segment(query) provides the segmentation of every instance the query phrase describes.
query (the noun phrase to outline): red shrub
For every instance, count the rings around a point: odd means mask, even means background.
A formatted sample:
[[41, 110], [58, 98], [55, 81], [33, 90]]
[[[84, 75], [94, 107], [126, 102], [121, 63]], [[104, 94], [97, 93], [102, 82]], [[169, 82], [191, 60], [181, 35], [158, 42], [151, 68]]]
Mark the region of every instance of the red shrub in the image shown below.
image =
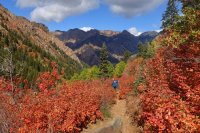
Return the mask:
[[[194, 45], [189, 44], [187, 45], [181, 46], [175, 49], [171, 48], [166, 48], [160, 49], [157, 53], [154, 58], [146, 62], [145, 68], [143, 72], [143, 76], [146, 82], [142, 84], [146, 86], [140, 95], [140, 98], [142, 102], [143, 112], [141, 116], [141, 120], [144, 121], [144, 131], [147, 132], [151, 131], [156, 132], [198, 132], [200, 127], [200, 120], [199, 116], [200, 104], [200, 68], [199, 64], [196, 60], [199, 55], [195, 53], [200, 53], [199, 45]], [[140, 92], [141, 88], [139, 87]], [[192, 48], [195, 47], [195, 49]]]
[[41, 92], [35, 95], [31, 92], [24, 97], [21, 104], [21, 108], [22, 108], [20, 117], [23, 124], [23, 126], [19, 128], [18, 132], [33, 131], [40, 131], [45, 132], [50, 131], [57, 132], [61, 131], [66, 132], [81, 132], [82, 128], [86, 127], [88, 123], [92, 122], [92, 123], [96, 122], [96, 119], [103, 119], [102, 115], [100, 111], [101, 103], [104, 102], [111, 102], [114, 98], [114, 93], [110, 85], [111, 81], [107, 81], [103, 84], [99, 81], [91, 81], [89, 82], [78, 82], [70, 84], [66, 84], [61, 87], [60, 91], [55, 91], [51, 90], [46, 93]]

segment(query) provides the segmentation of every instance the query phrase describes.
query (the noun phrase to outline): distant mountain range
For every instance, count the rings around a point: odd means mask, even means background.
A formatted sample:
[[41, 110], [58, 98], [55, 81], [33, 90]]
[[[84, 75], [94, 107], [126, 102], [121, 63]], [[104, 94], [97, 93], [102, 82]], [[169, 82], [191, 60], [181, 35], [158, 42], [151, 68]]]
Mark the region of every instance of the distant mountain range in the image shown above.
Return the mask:
[[125, 30], [121, 32], [112, 31], [110, 30], [106, 30], [102, 31], [94, 29], [91, 30], [86, 32], [82, 30], [78, 29], [71, 29], [68, 31], [57, 31], [53, 32], [54, 35], [60, 39], [60, 40], [65, 42], [65, 45], [71, 48], [79, 58], [81, 60], [89, 65], [95, 65], [99, 64], [99, 57], [101, 48], [104, 43], [106, 45], [109, 52], [109, 59], [112, 63], [116, 63], [120, 61], [123, 57], [124, 51], [128, 51], [133, 54], [137, 53], [138, 49], [137, 49], [139, 41], [143, 43], [152, 41], [158, 34], [158, 32], [154, 31], [145, 32], [143, 33], [139, 36], [135, 36]]

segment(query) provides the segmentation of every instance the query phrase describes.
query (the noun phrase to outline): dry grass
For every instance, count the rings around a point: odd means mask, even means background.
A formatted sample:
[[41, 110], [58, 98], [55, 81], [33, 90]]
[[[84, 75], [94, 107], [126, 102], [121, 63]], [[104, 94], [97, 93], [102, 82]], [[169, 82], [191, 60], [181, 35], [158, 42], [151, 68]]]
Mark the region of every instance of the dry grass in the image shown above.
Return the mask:
[[137, 133], [142, 133], [143, 131], [143, 129], [141, 123], [139, 121], [139, 115], [140, 115], [142, 111], [141, 104], [139, 97], [135, 96], [136, 95], [129, 93], [131, 94], [127, 95], [126, 99], [127, 113], [130, 117], [132, 119], [132, 123], [135, 128]]

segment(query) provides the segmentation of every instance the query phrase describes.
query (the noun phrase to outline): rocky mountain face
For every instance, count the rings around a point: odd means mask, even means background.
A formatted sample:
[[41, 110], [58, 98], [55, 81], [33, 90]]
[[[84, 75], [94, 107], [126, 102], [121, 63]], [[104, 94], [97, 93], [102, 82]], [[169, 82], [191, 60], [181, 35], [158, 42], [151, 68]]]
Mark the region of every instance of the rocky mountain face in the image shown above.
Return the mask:
[[34, 22], [31, 22], [25, 18], [21, 17], [18, 17], [11, 13], [6, 9], [2, 6], [0, 4], [0, 15], [1, 19], [0, 20], [1, 26], [0, 30], [5, 33], [7, 32], [5, 28], [3, 28], [2, 24], [6, 25], [8, 28], [17, 32], [20, 34], [24, 35], [38, 46], [42, 48], [46, 51], [51, 53], [53, 55], [57, 55], [56, 51], [54, 49], [50, 44], [50, 42], [54, 43], [62, 50], [69, 56], [75, 60], [79, 62], [79, 60], [77, 57], [69, 47], [64, 46], [64, 43], [55, 37], [51, 34], [46, 26], [42, 24]]
[[119, 34], [121, 32], [109, 30], [100, 30], [99, 32], [101, 33], [99, 34], [109, 37]]
[[0, 55], [3, 59], [3, 61], [0, 60], [0, 63], [5, 62], [3, 53], [7, 53], [6, 52], [9, 48], [13, 55], [14, 64], [15, 62], [16, 69], [20, 68], [20, 64], [25, 64], [22, 74], [25, 78], [30, 78], [32, 81], [41, 71], [47, 71], [51, 69], [51, 62], [54, 61], [58, 66], [60, 71], [63, 69], [66, 75], [65, 77], [68, 78], [73, 75], [73, 73], [77, 71], [81, 68], [81, 64], [79, 59], [72, 49], [65, 45], [65, 43], [61, 41], [49, 32], [48, 28], [44, 25], [36, 22], [31, 22], [25, 18], [16, 16], [0, 5]]
[[116, 63], [120, 61], [123, 57], [125, 51], [128, 51], [133, 54], [137, 53], [138, 42], [142, 42], [143, 43], [148, 42], [154, 39], [158, 34], [158, 33], [154, 31], [142, 33], [140, 36], [135, 36], [125, 30], [121, 32], [117, 32], [108, 30], [101, 31], [97, 30], [94, 29], [87, 32], [83, 31], [79, 29], [72, 29], [66, 32], [62, 31], [57, 31], [53, 33], [53, 34], [61, 40], [65, 42], [65, 45], [69, 47], [74, 50], [79, 59], [90, 65], [97, 65], [99, 62], [99, 55], [101, 48], [103, 44], [106, 44], [109, 54], [109, 59], [112, 63]]

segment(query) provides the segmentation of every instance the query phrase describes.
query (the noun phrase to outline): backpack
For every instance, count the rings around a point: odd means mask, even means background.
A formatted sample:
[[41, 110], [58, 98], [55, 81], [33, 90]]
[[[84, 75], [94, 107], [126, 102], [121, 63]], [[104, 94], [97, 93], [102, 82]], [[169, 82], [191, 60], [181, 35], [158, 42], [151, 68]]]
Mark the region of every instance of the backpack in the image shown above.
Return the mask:
[[118, 80], [114, 80], [112, 84], [113, 89], [114, 88], [117, 88], [118, 86]]

